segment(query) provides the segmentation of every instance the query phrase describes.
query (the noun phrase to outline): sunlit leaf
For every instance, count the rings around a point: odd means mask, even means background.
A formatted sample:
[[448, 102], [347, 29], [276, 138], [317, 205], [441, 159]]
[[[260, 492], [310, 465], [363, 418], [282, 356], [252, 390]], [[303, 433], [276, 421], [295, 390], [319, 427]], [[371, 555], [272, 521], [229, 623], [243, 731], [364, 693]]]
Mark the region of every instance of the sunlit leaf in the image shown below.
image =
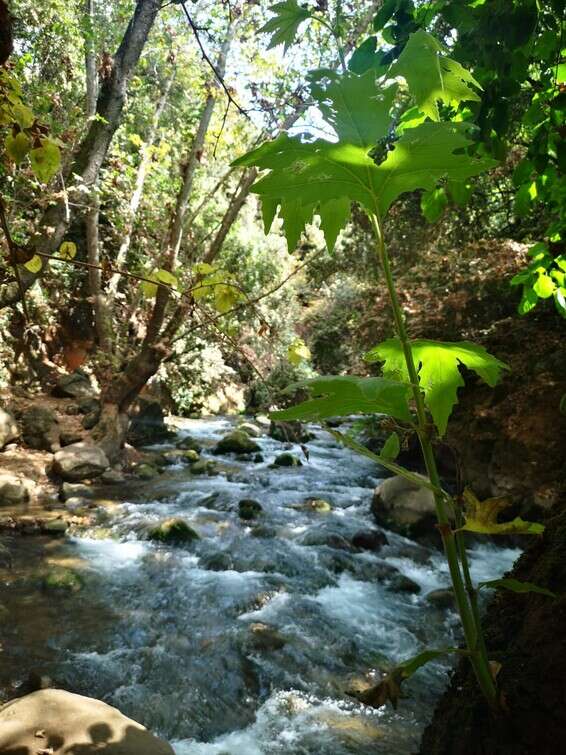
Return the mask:
[[519, 516], [508, 522], [501, 523], [497, 522], [499, 514], [512, 503], [507, 497], [490, 498], [480, 502], [471, 490], [467, 489], [464, 492], [465, 514], [465, 525], [459, 529], [480, 534], [499, 535], [503, 534], [530, 535], [540, 535], [544, 530], [544, 525], [534, 522], [523, 521]]
[[297, 387], [306, 388], [311, 396], [309, 400], [283, 411], [276, 412], [271, 415], [275, 419], [287, 420], [318, 421], [336, 416], [348, 416], [354, 414], [372, 414], [379, 413], [386, 414], [402, 421], [411, 421], [411, 416], [406, 399], [406, 385], [383, 378], [364, 378], [345, 376], [326, 376], [298, 383]]
[[384, 444], [380, 452], [380, 457], [386, 460], [395, 460], [400, 452], [400, 442], [397, 433], [392, 432]]
[[[463, 365], [474, 372], [492, 387], [500, 380], [502, 371], [509, 368], [505, 364], [490, 354], [481, 346], [466, 341], [453, 343], [423, 340], [411, 341], [411, 348], [416, 366], [418, 370], [419, 383], [424, 394], [425, 403], [431, 413], [440, 437], [445, 433], [449, 417], [457, 400], [457, 390], [465, 385], [459, 366]], [[391, 339], [380, 344], [365, 355], [368, 362], [383, 362], [382, 370], [384, 377], [409, 381], [402, 345], [398, 339]]]
[[292, 365], [297, 366], [303, 362], [311, 359], [311, 353], [308, 347], [302, 339], [296, 338], [288, 348], [287, 353], [288, 360]]
[[59, 256], [66, 260], [72, 260], [76, 256], [77, 252], [77, 248], [74, 242], [67, 241], [62, 243], [59, 249]]
[[225, 313], [232, 309], [241, 299], [241, 292], [235, 286], [227, 284], [219, 284], [214, 286], [214, 305], [216, 310], [221, 313]]
[[164, 269], [158, 269], [155, 273], [155, 280], [170, 287], [176, 288], [178, 284], [177, 277], [170, 272]]
[[297, 0], [286, 0], [273, 5], [269, 10], [276, 15], [259, 29], [259, 33], [271, 33], [272, 35], [268, 48], [268, 50], [279, 45], [283, 43], [285, 52], [294, 43], [300, 24], [304, 21], [310, 18], [311, 14], [309, 10], [298, 5]]
[[391, 77], [402, 76], [406, 81], [409, 89], [420, 109], [434, 121], [439, 121], [438, 100], [447, 105], [457, 105], [463, 101], [479, 101], [480, 97], [469, 85], [481, 89], [479, 84], [470, 73], [457, 62], [447, 56], [445, 48], [431, 35], [421, 28], [411, 35], [397, 62], [391, 66], [389, 73]]
[[35, 254], [31, 259], [24, 263], [24, 267], [31, 273], [36, 274], [41, 270], [42, 266], [42, 260], [39, 255]]
[[550, 276], [545, 273], [538, 276], [533, 286], [533, 290], [540, 298], [544, 299], [549, 298], [553, 295], [556, 285]]
[[30, 158], [33, 171], [38, 180], [44, 183], [48, 183], [59, 170], [61, 163], [61, 157], [59, 147], [52, 140], [45, 138], [42, 142], [40, 147], [31, 150], [30, 154]]
[[20, 131], [14, 137], [11, 133], [6, 136], [5, 143], [6, 152], [15, 163], [18, 164], [24, 159], [30, 150], [31, 146], [31, 142], [28, 136], [24, 132]]
[[554, 593], [547, 589], [532, 583], [518, 580], [513, 578], [502, 578], [488, 581], [480, 582], [478, 586], [480, 588], [498, 589], [503, 588], [518, 593], [524, 593], [535, 592], [553, 598], [557, 597]]
[[12, 106], [13, 117], [20, 127], [22, 129], [30, 128], [35, 120], [32, 110], [20, 102], [18, 102]]

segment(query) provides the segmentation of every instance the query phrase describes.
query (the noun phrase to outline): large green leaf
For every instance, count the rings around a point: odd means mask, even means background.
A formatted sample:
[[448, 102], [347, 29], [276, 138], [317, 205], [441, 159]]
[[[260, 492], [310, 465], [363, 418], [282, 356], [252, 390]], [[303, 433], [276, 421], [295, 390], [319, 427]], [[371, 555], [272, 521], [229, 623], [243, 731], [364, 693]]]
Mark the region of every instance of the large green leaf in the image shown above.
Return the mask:
[[464, 493], [465, 513], [465, 524], [459, 529], [479, 534], [500, 535], [512, 534], [517, 535], [541, 535], [545, 526], [539, 523], [526, 521], [518, 517], [510, 521], [499, 523], [497, 518], [501, 512], [510, 506], [511, 501], [505, 497], [490, 498], [480, 502], [471, 489], [466, 489]]
[[[468, 342], [459, 342], [455, 343], [424, 340], [411, 341], [411, 349], [418, 372], [420, 386], [424, 394], [425, 402], [432, 415], [440, 436], [445, 434], [448, 419], [457, 400], [457, 389], [465, 385], [459, 366], [463, 365], [473, 371], [489, 385], [494, 386], [500, 379], [502, 370], [508, 369], [507, 365], [490, 354], [481, 346]], [[408, 381], [408, 375], [402, 346], [398, 339], [390, 339], [380, 344], [365, 355], [368, 362], [383, 362], [383, 374], [386, 378]]]
[[309, 10], [298, 5], [297, 0], [286, 0], [272, 6], [269, 10], [275, 14], [264, 26], [259, 29], [259, 33], [272, 33], [272, 37], [268, 46], [268, 50], [284, 43], [284, 52], [293, 44], [299, 27], [301, 23], [309, 18], [311, 14]]
[[269, 416], [277, 420], [318, 421], [336, 416], [348, 416], [354, 414], [370, 414], [379, 413], [386, 414], [402, 421], [411, 421], [411, 416], [407, 402], [405, 384], [383, 378], [364, 378], [345, 376], [327, 376], [301, 382], [295, 386], [307, 388], [311, 396], [309, 400], [285, 410], [274, 412]]
[[518, 593], [524, 593], [535, 592], [552, 598], [556, 598], [556, 594], [546, 588], [541, 587], [533, 583], [522, 581], [512, 578], [502, 578], [488, 581], [480, 582], [478, 586], [479, 588], [498, 589], [503, 588]]
[[448, 57], [444, 47], [431, 35], [421, 29], [411, 35], [397, 62], [392, 65], [389, 72], [389, 76], [402, 76], [406, 81], [410, 91], [420, 109], [434, 121], [440, 121], [437, 102], [441, 101], [447, 105], [456, 105], [462, 101], [479, 101], [480, 97], [469, 85], [482, 89], [479, 84], [470, 73], [457, 62]]

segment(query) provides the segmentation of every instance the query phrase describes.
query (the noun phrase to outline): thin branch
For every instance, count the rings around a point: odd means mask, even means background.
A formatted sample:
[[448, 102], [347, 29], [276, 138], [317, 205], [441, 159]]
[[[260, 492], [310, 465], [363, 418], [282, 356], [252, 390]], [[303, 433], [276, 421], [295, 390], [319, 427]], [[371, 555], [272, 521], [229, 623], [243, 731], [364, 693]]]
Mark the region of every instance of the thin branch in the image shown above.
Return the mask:
[[223, 76], [218, 72], [217, 68], [206, 52], [199, 35], [199, 30], [192, 19], [186, 7], [184, 2], [180, 2], [179, 4], [183, 10], [195, 38], [199, 47], [203, 58], [214, 73], [216, 79], [224, 91], [230, 103], [234, 105], [240, 114], [250, 120], [250, 117], [246, 110], [244, 110], [234, 98], [225, 82]]
[[0, 196], [0, 223], [6, 239], [9, 251], [10, 264], [13, 268], [18, 286], [21, 301], [24, 315], [26, 322], [30, 322], [29, 314], [25, 297], [25, 291], [21, 277], [17, 259], [17, 247], [12, 238], [9, 228], [6, 215], [5, 206], [2, 198]]

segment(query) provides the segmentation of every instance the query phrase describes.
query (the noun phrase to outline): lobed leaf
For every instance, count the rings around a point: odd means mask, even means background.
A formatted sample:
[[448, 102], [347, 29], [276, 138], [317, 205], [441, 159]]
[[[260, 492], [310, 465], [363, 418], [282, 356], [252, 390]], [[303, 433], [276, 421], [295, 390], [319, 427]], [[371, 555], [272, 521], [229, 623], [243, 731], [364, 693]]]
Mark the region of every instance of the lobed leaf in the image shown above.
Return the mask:
[[288, 409], [272, 413], [271, 417], [278, 420], [318, 421], [336, 416], [349, 416], [353, 414], [366, 414], [383, 413], [402, 421], [411, 421], [411, 416], [407, 402], [407, 390], [404, 384], [383, 378], [364, 378], [345, 376], [327, 376], [300, 382], [295, 386], [307, 388], [311, 396], [309, 400]]
[[535, 592], [552, 598], [556, 597], [555, 593], [547, 589], [532, 583], [518, 580], [513, 578], [502, 578], [488, 581], [480, 582], [478, 586], [480, 588], [486, 587], [490, 589], [496, 589], [503, 588], [518, 593], [524, 593]]
[[500, 535], [505, 534], [538, 535], [544, 532], [544, 525], [534, 522], [529, 522], [518, 517], [508, 522], [501, 523], [497, 521], [500, 513], [510, 505], [510, 500], [505, 497], [490, 498], [480, 502], [471, 490], [467, 489], [464, 492], [465, 514], [465, 524], [459, 530], [474, 532], [480, 534]]
[[[444, 435], [449, 417], [457, 400], [457, 392], [465, 383], [458, 366], [463, 365], [474, 372], [492, 387], [500, 380], [502, 370], [508, 369], [507, 365], [490, 354], [481, 346], [468, 342], [441, 342], [426, 340], [416, 340], [411, 342], [411, 348], [416, 366], [418, 370], [419, 384], [424, 394], [425, 403], [432, 416], [440, 436]], [[366, 361], [371, 362], [383, 362], [382, 370], [384, 377], [409, 381], [402, 345], [398, 339], [390, 339], [380, 344], [366, 354]]]
[[298, 5], [297, 0], [285, 0], [270, 7], [270, 11], [276, 15], [259, 29], [259, 33], [273, 33], [267, 49], [274, 48], [280, 44], [284, 44], [284, 53], [294, 43], [300, 24], [312, 16], [309, 10]]

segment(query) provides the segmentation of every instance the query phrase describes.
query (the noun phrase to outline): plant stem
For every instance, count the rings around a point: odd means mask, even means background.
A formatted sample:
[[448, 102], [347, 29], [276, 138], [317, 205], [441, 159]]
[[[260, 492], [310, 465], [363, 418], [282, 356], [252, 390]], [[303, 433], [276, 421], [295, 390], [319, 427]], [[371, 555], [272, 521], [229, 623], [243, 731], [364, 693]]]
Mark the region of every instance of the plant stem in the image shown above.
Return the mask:
[[477, 620], [477, 615], [467, 596], [461, 570], [457, 545], [450, 522], [446, 497], [440, 492], [442, 488], [430, 436], [430, 431], [423, 396], [419, 386], [418, 375], [402, 311], [395, 287], [388, 254], [385, 246], [381, 222], [377, 214], [370, 217], [376, 241], [377, 254], [384, 273], [397, 332], [403, 351], [417, 416], [417, 433], [420, 443], [429, 480], [435, 488], [434, 497], [439, 530], [441, 535], [451, 577], [455, 598], [472, 664], [480, 687], [490, 706], [496, 707], [496, 689], [489, 665], [481, 632], [481, 626]]

